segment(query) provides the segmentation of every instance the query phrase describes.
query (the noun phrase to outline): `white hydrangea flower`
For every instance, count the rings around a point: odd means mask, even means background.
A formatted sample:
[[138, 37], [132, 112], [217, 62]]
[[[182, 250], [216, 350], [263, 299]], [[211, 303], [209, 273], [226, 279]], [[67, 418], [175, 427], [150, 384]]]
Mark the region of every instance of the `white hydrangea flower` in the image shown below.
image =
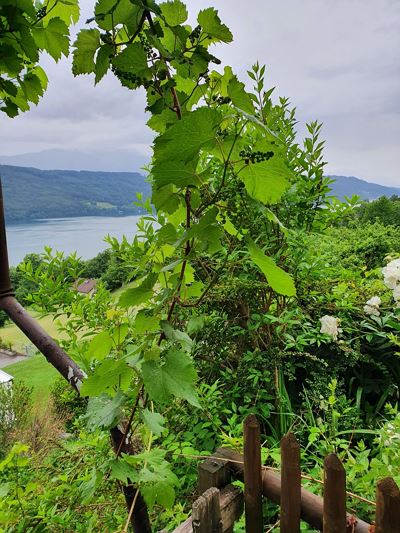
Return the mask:
[[365, 305], [363, 309], [365, 314], [369, 315], [370, 316], [375, 316], [379, 317], [380, 316], [380, 312], [379, 309], [373, 306]]
[[372, 306], [375, 307], [379, 307], [381, 304], [381, 298], [378, 296], [373, 296], [373, 297], [369, 299], [366, 303], [366, 305]]
[[370, 316], [380, 316], [379, 305], [380, 307], [381, 301], [380, 297], [376, 296], [374, 296], [367, 301], [366, 304], [363, 309], [364, 309], [365, 314], [369, 315]]
[[396, 259], [389, 262], [386, 267], [382, 268], [382, 273], [384, 277], [384, 282], [387, 287], [391, 289], [395, 289], [397, 285], [400, 281], [400, 259]]
[[335, 342], [338, 338], [338, 334], [342, 331], [339, 327], [340, 321], [338, 318], [328, 315], [326, 315], [320, 318], [321, 325], [320, 332], [329, 335]]
[[393, 291], [393, 298], [396, 302], [400, 302], [400, 284], [396, 286]]

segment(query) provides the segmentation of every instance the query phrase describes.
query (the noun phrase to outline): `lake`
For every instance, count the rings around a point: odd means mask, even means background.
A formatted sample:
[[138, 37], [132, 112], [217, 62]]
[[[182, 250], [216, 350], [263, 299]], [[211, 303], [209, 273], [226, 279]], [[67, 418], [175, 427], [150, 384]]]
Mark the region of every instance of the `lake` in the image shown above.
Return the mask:
[[91, 258], [109, 246], [104, 241], [104, 237], [109, 234], [119, 239], [124, 235], [131, 240], [136, 232], [136, 224], [141, 216], [128, 216], [126, 217], [83, 217], [41, 220], [29, 223], [9, 224], [6, 228], [10, 265], [14, 266], [21, 262], [27, 253], [42, 253], [45, 246], [50, 246], [55, 250], [62, 251], [68, 254], [74, 251], [85, 260]]

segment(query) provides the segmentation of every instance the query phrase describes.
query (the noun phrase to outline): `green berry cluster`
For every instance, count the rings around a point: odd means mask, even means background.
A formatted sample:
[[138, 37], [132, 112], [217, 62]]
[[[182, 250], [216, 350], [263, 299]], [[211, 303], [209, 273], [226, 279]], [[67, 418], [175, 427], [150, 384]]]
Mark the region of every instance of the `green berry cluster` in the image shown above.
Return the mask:
[[231, 98], [226, 96], [227, 97], [219, 96], [221, 97], [216, 97], [215, 100], [219, 105], [222, 105], [231, 103]]
[[209, 60], [210, 62], [218, 65], [221, 64], [221, 60], [215, 56], [211, 54], [209, 54]]
[[144, 52], [150, 53], [152, 50], [152, 48], [147, 38], [144, 34], [139, 34], [139, 39], [143, 48], [146, 51]]
[[250, 162], [254, 164], [255, 163], [259, 163], [268, 160], [274, 156], [274, 152], [270, 151], [264, 152], [258, 151], [244, 150], [243, 150], [239, 153], [240, 157], [241, 157], [245, 159], [245, 163], [247, 164]]
[[189, 36], [189, 39], [192, 44], [199, 39], [200, 35], [201, 35], [202, 29], [200, 25], [199, 25], [195, 27]]
[[112, 65], [111, 69], [114, 74], [122, 81], [122, 80], [130, 82], [135, 88], [142, 86], [148, 89], [153, 83], [149, 80], [138, 76], [134, 73], [126, 72]]
[[112, 36], [110, 32], [105, 32], [100, 35], [100, 38], [102, 42], [108, 44], [112, 44]]
[[36, 14], [37, 18], [43, 18], [46, 14], [46, 6], [44, 6], [38, 10]]

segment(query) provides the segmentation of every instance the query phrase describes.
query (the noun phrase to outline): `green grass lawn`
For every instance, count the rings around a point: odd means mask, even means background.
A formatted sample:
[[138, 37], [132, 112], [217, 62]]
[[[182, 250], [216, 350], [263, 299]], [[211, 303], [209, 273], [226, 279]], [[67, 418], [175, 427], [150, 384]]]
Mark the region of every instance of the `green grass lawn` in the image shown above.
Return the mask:
[[[31, 343], [21, 330], [14, 324], [10, 323], [0, 329], [0, 339], [5, 343], [11, 343], [14, 350], [22, 353], [26, 353], [25, 347], [32, 344]], [[30, 314], [36, 319], [46, 332], [56, 339], [61, 337], [58, 331], [52, 315], [49, 315], [42, 317], [36, 311], [29, 311]], [[62, 318], [58, 319], [62, 321]]]
[[49, 397], [51, 386], [59, 375], [58, 371], [50, 364], [46, 360], [42, 354], [37, 354], [22, 361], [12, 364], [4, 368], [6, 372], [14, 377], [15, 382], [23, 382], [28, 386], [33, 388], [33, 399], [35, 403], [46, 404]]
[[[10, 365], [3, 368], [6, 372], [13, 376], [16, 383], [22, 381], [27, 385], [33, 389], [33, 401], [37, 404], [46, 405], [49, 397], [51, 386], [59, 374], [53, 366], [49, 364], [42, 354], [35, 354], [22, 361]], [[34, 353], [35, 349], [30, 341], [16, 325], [11, 323], [0, 329], [0, 337], [3, 343], [11, 343], [13, 349], [18, 352], [25, 353], [28, 345]], [[61, 337], [58, 331], [52, 315], [41, 317], [36, 311], [29, 311], [30, 313], [49, 334], [56, 339]]]

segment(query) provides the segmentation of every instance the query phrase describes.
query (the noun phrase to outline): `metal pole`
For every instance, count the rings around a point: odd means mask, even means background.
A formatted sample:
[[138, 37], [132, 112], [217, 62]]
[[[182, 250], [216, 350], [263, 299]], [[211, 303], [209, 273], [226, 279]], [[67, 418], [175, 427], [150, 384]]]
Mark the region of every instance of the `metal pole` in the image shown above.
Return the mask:
[[14, 296], [14, 293], [11, 284], [9, 273], [9, 267], [7, 247], [4, 210], [3, 197], [1, 175], [0, 177], [0, 298], [8, 296]]

